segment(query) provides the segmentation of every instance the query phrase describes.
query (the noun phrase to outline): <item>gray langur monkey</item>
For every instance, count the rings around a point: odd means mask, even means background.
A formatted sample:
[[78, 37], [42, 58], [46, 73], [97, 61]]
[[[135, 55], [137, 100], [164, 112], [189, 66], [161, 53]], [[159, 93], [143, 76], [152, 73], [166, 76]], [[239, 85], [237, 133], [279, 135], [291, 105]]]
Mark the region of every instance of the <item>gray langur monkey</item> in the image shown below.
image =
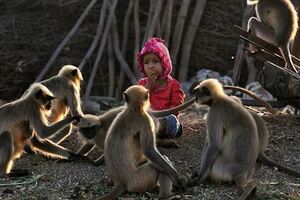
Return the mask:
[[[96, 115], [87, 114], [83, 116], [82, 120], [80, 122], [77, 126], [79, 127], [79, 134], [83, 139], [84, 143], [81, 147], [77, 152], [76, 154], [81, 155], [83, 156], [88, 154], [95, 146], [100, 150], [103, 152], [104, 150], [104, 143], [106, 136], [108, 130], [113, 121], [120, 112], [124, 110], [125, 106], [119, 106], [121, 107], [114, 108], [101, 115], [96, 116]], [[97, 166], [100, 165], [104, 163], [104, 154], [102, 154], [99, 158], [92, 162]]]
[[[256, 123], [258, 133], [259, 141], [259, 149], [258, 160], [267, 165], [273, 167], [275, 166], [276, 167], [280, 170], [285, 172], [288, 174], [298, 177], [300, 177], [300, 172], [298, 172], [294, 170], [277, 163], [271, 160], [270, 159], [265, 153], [267, 147], [269, 142], [269, 132], [265, 122], [262, 117], [257, 114], [256, 112], [249, 110], [248, 110], [254, 119]], [[241, 104], [242, 104], [242, 102], [239, 98], [235, 96], [231, 96], [234, 100]]]
[[[53, 102], [51, 110], [51, 114], [48, 118], [48, 122], [52, 123], [56, 122], [66, 117], [70, 110], [71, 116], [84, 116], [81, 109], [80, 90], [81, 82], [83, 81], [83, 77], [81, 71], [76, 67], [72, 65], [65, 65], [59, 70], [58, 74], [40, 82], [40, 83], [44, 85], [53, 93], [56, 98]], [[72, 124], [66, 129], [56, 134], [50, 140], [56, 143], [59, 143], [65, 139], [71, 132], [72, 128]]]
[[[233, 90], [238, 91], [245, 94], [249, 96], [259, 103], [262, 107], [265, 107], [267, 111], [273, 114], [279, 114], [280, 112], [272, 107], [268, 102], [262, 99], [252, 92], [250, 90], [237, 86], [224, 85], [223, 88], [223, 89], [228, 90]], [[191, 95], [195, 95], [195, 86], [196, 88], [198, 84], [199, 86], [199, 82], [194, 82], [189, 90], [189, 93], [190, 91]], [[195, 101], [195, 98], [192, 98], [191, 101]]]
[[[70, 112], [72, 116], [83, 116], [80, 103], [80, 86], [83, 79], [81, 71], [76, 67], [72, 65], [64, 65], [60, 70], [57, 75], [51, 77], [40, 82], [40, 83], [48, 88], [53, 94], [56, 97], [53, 101], [50, 114], [46, 117], [48, 122], [51, 124], [61, 120], [65, 118]], [[46, 150], [50, 148], [56, 148], [54, 143], [59, 144], [71, 133], [72, 129], [72, 124], [68, 124], [70, 125], [66, 127], [50, 137], [48, 141], [41, 144], [40, 148], [44, 148]], [[30, 153], [30, 148], [26, 147], [26, 152]], [[31, 139], [38, 140], [35, 136]], [[85, 159], [87, 158], [81, 157]]]
[[218, 182], [228, 182], [233, 181], [236, 183], [238, 191], [241, 195], [242, 199], [247, 199], [248, 194], [252, 194], [251, 190], [255, 190], [255, 183], [252, 187], [245, 189], [245, 187], [251, 180], [255, 170], [255, 165], [258, 155], [259, 142], [258, 137], [257, 128], [254, 120], [250, 113], [245, 108], [230, 97], [225, 93], [221, 84], [215, 79], [208, 79], [201, 82], [194, 90], [196, 97], [196, 102], [199, 104], [204, 104], [210, 106], [207, 116], [206, 122], [207, 130], [207, 136], [202, 153], [201, 164], [200, 169], [197, 174], [190, 179], [189, 185], [194, 185], [204, 181], [207, 179]]
[[[95, 116], [97, 115], [89, 115], [91, 114], [84, 115], [80, 122], [77, 126], [79, 127], [79, 134], [83, 139], [84, 143], [77, 153], [79, 155], [86, 155], [96, 146], [99, 150], [104, 151], [104, 141], [108, 130], [112, 122], [119, 113], [124, 110], [125, 106], [119, 106], [121, 107], [114, 108], [108, 111], [101, 115]], [[163, 117], [172, 114], [177, 113], [182, 110], [194, 103], [195, 98], [191, 98], [193, 99], [189, 100], [181, 105], [172, 108], [159, 111], [155, 111], [149, 110], [148, 113], [152, 116], [155, 123], [156, 133], [160, 126], [159, 121], [155, 118], [159, 117]], [[161, 138], [156, 138], [156, 145], [164, 147], [171, 147], [180, 148], [179, 144], [173, 139]], [[98, 159], [92, 162], [97, 166], [100, 165], [104, 162], [104, 153]]]
[[69, 117], [54, 124], [48, 125], [47, 116], [51, 107], [51, 102], [55, 97], [46, 87], [38, 83], [33, 84], [21, 98], [15, 101], [5, 104], [0, 107], [0, 144], [0, 176], [18, 176], [18, 171], [11, 171], [15, 159], [21, 156], [25, 144], [29, 143], [32, 149], [39, 152], [50, 156], [65, 157], [69, 157], [71, 153], [62, 147], [54, 145], [56, 146], [55, 153], [59, 151], [59, 155], [53, 153], [51, 148], [47, 149], [40, 149], [41, 144], [43, 146], [43, 142], [47, 142], [47, 139], [58, 131], [74, 121], [79, 121], [80, 117], [78, 116]]
[[[176, 184], [180, 188], [184, 189], [182, 181], [178, 173], [166, 156], [162, 156], [156, 148], [155, 139], [155, 126], [152, 118], [149, 114], [147, 110], [150, 104], [148, 90], [142, 86], [135, 85], [128, 88], [124, 93], [124, 98], [126, 102], [125, 109], [119, 114], [113, 122], [108, 131], [104, 146], [105, 150], [105, 160], [106, 168], [110, 177], [112, 178], [114, 185], [113, 190], [109, 193], [100, 198], [103, 200], [106, 199], [114, 199], [121, 195], [127, 191], [132, 192], [145, 192], [151, 190], [157, 186], [159, 182], [159, 193], [160, 197], [167, 197], [172, 195], [172, 183]], [[148, 160], [140, 165], [140, 160], [145, 158]]]
[[[256, 36], [276, 46], [280, 49], [282, 55], [286, 63], [286, 68], [287, 68], [297, 73], [298, 71], [294, 65], [292, 61], [289, 46], [294, 39], [296, 35], [298, 28], [298, 17], [297, 12], [294, 7], [290, 0], [247, 0], [247, 5], [255, 5], [256, 13], [256, 17], [251, 17], [248, 22], [247, 30], [254, 34]], [[255, 47], [250, 44], [249, 49], [255, 51]], [[250, 65], [255, 61], [251, 58], [249, 59]], [[254, 75], [252, 75], [252, 80]]]

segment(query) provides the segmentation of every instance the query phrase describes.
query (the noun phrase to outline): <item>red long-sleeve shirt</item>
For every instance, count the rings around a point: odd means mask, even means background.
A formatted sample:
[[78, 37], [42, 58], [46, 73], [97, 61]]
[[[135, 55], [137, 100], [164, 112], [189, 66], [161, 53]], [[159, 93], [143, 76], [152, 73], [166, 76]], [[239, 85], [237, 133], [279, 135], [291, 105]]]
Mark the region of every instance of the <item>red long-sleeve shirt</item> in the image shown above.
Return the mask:
[[[180, 83], [176, 80], [172, 78], [168, 78], [170, 79], [167, 79], [167, 83], [166, 86], [161, 87], [155, 90], [151, 90], [149, 91], [151, 108], [154, 110], [159, 110], [171, 108], [179, 105], [183, 103], [184, 101], [185, 95], [181, 87]], [[143, 78], [138, 81], [139, 86], [140, 85], [144, 86], [148, 83], [148, 78]]]

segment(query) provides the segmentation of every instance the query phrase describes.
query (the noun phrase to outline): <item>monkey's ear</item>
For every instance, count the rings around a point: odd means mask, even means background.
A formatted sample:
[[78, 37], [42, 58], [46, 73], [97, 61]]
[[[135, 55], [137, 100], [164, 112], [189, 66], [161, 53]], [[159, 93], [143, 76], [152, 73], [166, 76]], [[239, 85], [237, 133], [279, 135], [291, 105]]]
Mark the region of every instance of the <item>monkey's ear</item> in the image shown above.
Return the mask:
[[149, 98], [149, 94], [148, 90], [145, 94], [145, 99], [148, 100]]
[[40, 99], [43, 97], [43, 93], [42, 89], [40, 89], [36, 92], [35, 97], [35, 98], [39, 100]]
[[48, 100], [50, 100], [51, 101], [52, 100], [56, 98], [53, 96], [47, 95]]
[[124, 91], [123, 96], [124, 100], [128, 103], [129, 103], [129, 97], [128, 96]]
[[71, 75], [73, 76], [77, 76], [78, 74], [77, 69], [75, 69], [71, 71]]

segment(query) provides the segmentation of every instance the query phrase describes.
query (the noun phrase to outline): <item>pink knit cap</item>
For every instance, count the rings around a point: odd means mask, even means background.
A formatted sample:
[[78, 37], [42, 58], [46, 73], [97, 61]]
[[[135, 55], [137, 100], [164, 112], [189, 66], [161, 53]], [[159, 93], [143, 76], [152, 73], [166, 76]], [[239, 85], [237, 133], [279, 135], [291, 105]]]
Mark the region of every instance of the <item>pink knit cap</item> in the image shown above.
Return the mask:
[[141, 51], [137, 53], [137, 62], [139, 71], [145, 76], [146, 76], [144, 69], [143, 58], [144, 55], [152, 53], [157, 55], [160, 59], [162, 65], [163, 71], [161, 78], [169, 78], [170, 74], [172, 71], [172, 63], [171, 61], [169, 52], [167, 48], [164, 44], [164, 40], [154, 37], [149, 39], [148, 40], [144, 45], [144, 46]]

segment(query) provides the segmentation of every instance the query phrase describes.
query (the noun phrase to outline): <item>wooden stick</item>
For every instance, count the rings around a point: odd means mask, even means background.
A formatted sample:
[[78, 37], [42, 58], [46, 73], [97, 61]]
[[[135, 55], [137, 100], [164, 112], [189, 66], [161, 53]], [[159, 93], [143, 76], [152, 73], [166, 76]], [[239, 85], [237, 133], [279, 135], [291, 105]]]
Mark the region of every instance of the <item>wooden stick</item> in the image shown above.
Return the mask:
[[150, 0], [150, 5], [148, 15], [147, 21], [146, 28], [144, 35], [144, 37], [142, 43], [144, 44], [148, 38], [148, 35], [150, 34], [148, 34], [151, 23], [153, 18], [155, 6], [155, 4], [154, 0]]
[[195, 6], [195, 8], [191, 19], [191, 23], [189, 25], [184, 41], [183, 40], [182, 52], [178, 77], [178, 81], [182, 82], [186, 81], [188, 72], [188, 66], [189, 64], [192, 47], [196, 33], [206, 5], [206, 0], [198, 0]]
[[165, 43], [166, 47], [169, 47], [170, 40], [171, 24], [172, 19], [172, 15], [174, 0], [169, 0], [165, 2], [167, 3], [166, 9], [166, 12], [165, 10], [163, 19], [162, 28], [162, 33], [164, 41], [164, 45]]
[[79, 18], [71, 30], [63, 40], [57, 48], [54, 53], [49, 60], [45, 66], [37, 77], [35, 81], [36, 82], [41, 81], [45, 74], [46, 74], [50, 67], [53, 63], [64, 47], [67, 43], [73, 36], [79, 28], [81, 24], [86, 17], [89, 12], [93, 7], [97, 1], [98, 0], [92, 0], [86, 8], [83, 13]]
[[115, 55], [116, 55], [119, 62], [123, 71], [124, 71], [131, 83], [132, 84], [136, 84], [137, 82], [137, 80], [135, 76], [129, 67], [128, 63], [126, 61], [122, 55], [122, 54], [119, 47], [119, 42], [117, 28], [116, 21], [115, 17], [111, 17], [113, 18], [113, 26], [112, 30], [113, 40], [113, 44]]
[[[86, 102], [91, 92], [91, 90], [96, 73], [99, 66], [100, 61], [102, 57], [103, 52], [107, 39], [108, 34], [110, 29], [112, 20], [114, 15], [114, 13], [118, 0], [114, 0], [114, 1], [111, 6], [109, 11], [109, 15], [107, 18], [106, 25], [101, 39], [97, 56], [91, 73], [90, 76], [86, 90], [85, 96], [85, 100]], [[109, 0], [105, 0], [107, 1]]]
[[[134, 4], [134, 0], [130, 0], [129, 3], [125, 16], [123, 22], [123, 35], [121, 51], [124, 58], [126, 59], [126, 52], [127, 48], [128, 36], [129, 22], [133, 9]], [[123, 71], [121, 70], [120, 69], [120, 74], [118, 84], [118, 91], [122, 91], [124, 86], [125, 79], [125, 75]]]
[[113, 97], [115, 86], [115, 67], [113, 55], [113, 45], [112, 36], [111, 33], [108, 39], [108, 58], [109, 74], [109, 84], [108, 97]]
[[189, 7], [191, 0], [183, 0], [181, 4], [181, 6], [177, 16], [175, 27], [172, 36], [171, 48], [170, 55], [172, 59], [173, 66], [173, 70], [172, 74], [175, 75], [177, 66], [177, 58], [179, 50], [181, 43], [183, 30], [184, 28], [185, 20], [186, 20]]
[[146, 37], [146, 40], [154, 35], [156, 27], [156, 26], [158, 23], [162, 7], [162, 4], [163, 0], [158, 0], [154, 3], [156, 3], [154, 15], [152, 19], [151, 24], [149, 28], [149, 31]]
[[140, 30], [139, 13], [139, 0], [135, 0], [134, 15], [134, 20], [135, 34], [135, 38], [134, 53], [133, 57], [134, 61], [134, 71], [136, 76], [138, 76], [140, 74], [137, 68], [137, 65], [135, 61], [136, 57], [136, 53], [139, 51], [140, 45]]
[[89, 49], [82, 60], [78, 67], [81, 71], [83, 69], [86, 63], [94, 51], [98, 44], [101, 36], [101, 34], [103, 30], [104, 23], [105, 17], [107, 6], [107, 1], [104, 1], [102, 5], [99, 17], [98, 28], [97, 26], [96, 34], [91, 45]]

